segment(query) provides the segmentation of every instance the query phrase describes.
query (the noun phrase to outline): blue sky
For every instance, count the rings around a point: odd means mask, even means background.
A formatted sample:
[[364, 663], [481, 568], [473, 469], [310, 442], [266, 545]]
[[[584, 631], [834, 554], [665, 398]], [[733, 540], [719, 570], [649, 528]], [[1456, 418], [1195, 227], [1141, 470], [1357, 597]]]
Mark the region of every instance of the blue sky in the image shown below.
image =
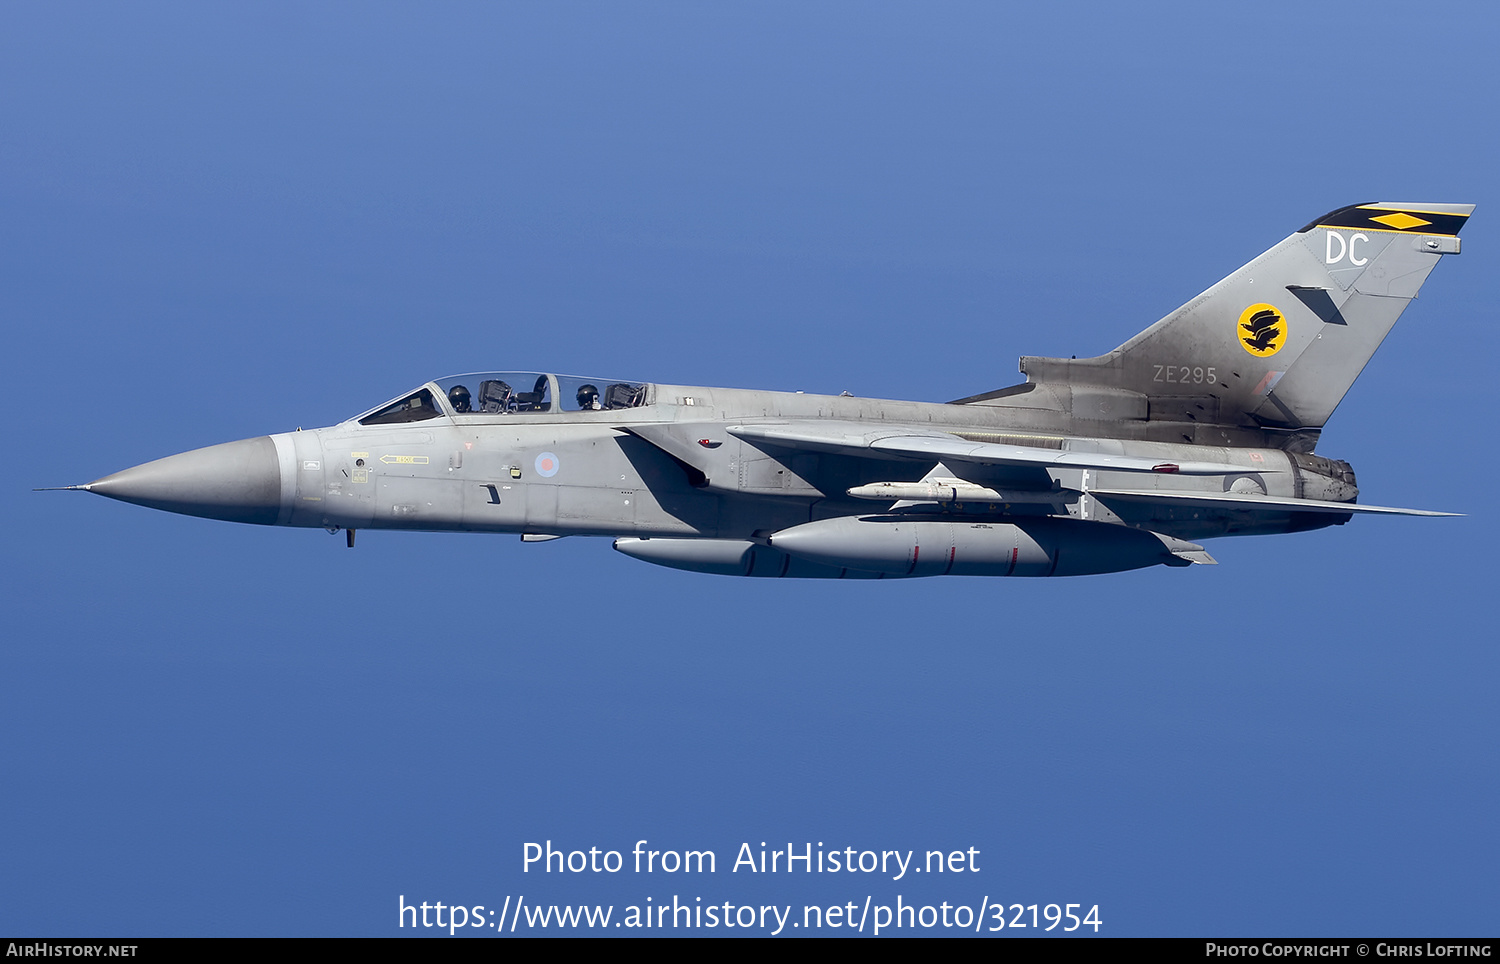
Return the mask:
[[[13, 390], [0, 678], [1, 929], [44, 935], [397, 935], [397, 897], [493, 907], [509, 896], [569, 903], [921, 901], [1096, 904], [1111, 935], [1494, 935], [1500, 787], [1496, 764], [1493, 403], [1496, 138], [1496, 16], [1482, 5], [657, 5], [8, 5], [0, 16], [0, 367]], [[1220, 566], [1056, 580], [942, 579], [870, 584], [738, 580], [653, 569], [587, 539], [523, 546], [515, 538], [363, 532], [355, 552], [321, 531], [233, 526], [31, 487], [74, 483], [199, 445], [336, 422], [433, 377], [464, 370], [542, 369], [687, 383], [944, 401], [1017, 382], [1016, 357], [1105, 352], [1325, 210], [1370, 199], [1477, 202], [1462, 257], [1445, 259], [1331, 421], [1318, 453], [1353, 462], [1365, 501], [1464, 512], [1462, 520], [1366, 519], [1309, 534], [1212, 542]], [[924, 878], [727, 873], [742, 841], [864, 849], [979, 849], [980, 873]], [[722, 864], [713, 877], [522, 873], [522, 844], [549, 840], [568, 849], [714, 849]]]

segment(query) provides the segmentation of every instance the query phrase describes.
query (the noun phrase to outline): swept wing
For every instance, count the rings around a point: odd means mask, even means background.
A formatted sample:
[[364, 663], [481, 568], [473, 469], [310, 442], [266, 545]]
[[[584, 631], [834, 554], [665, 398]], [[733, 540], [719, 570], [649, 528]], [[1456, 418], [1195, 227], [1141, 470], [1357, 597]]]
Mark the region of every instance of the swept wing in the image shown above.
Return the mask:
[[767, 443], [786, 448], [859, 457], [926, 461], [955, 460], [987, 465], [1082, 469], [1209, 476], [1246, 473], [1246, 466], [1208, 461], [1166, 461], [1143, 457], [1082, 452], [1009, 444], [970, 441], [949, 433], [918, 434], [899, 430], [869, 431], [864, 425], [811, 422], [768, 425], [741, 425], [728, 428], [729, 433], [752, 443]]
[[1235, 493], [1214, 494], [1147, 490], [1103, 490], [1090, 490], [1089, 494], [1107, 503], [1115, 500], [1218, 509], [1282, 513], [1291, 512], [1418, 516], [1423, 517], [1455, 517], [1462, 514], [1417, 509], [1363, 505], [1347, 502], [1336, 502]]

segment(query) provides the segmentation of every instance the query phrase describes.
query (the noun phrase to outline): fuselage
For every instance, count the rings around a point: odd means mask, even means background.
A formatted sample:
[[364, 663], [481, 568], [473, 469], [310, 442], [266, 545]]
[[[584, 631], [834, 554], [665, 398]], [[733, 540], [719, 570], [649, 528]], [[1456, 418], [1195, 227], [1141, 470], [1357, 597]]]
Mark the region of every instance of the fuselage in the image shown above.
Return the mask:
[[[737, 438], [730, 428], [783, 423], [839, 423], [893, 431], [948, 432], [966, 439], [1063, 451], [1140, 456], [1168, 463], [1206, 458], [1244, 468], [1241, 474], [1207, 477], [1155, 475], [1145, 481], [1163, 491], [1254, 494], [1333, 501], [1353, 500], [1352, 475], [1342, 463], [1270, 449], [1064, 435], [1049, 412], [1005, 402], [965, 405], [673, 385], [640, 385], [629, 407], [581, 409], [566, 402], [569, 379], [553, 379], [541, 404], [494, 406], [491, 412], [456, 410], [449, 395], [460, 378], [474, 385], [480, 376], [456, 376], [434, 382], [380, 409], [329, 427], [216, 446], [126, 470], [88, 486], [100, 494], [193, 515], [284, 526], [570, 535], [751, 539], [804, 523], [883, 510], [893, 505], [850, 496], [850, 489], [955, 475], [936, 461], [855, 459], [841, 454], [786, 450]], [[1057, 467], [1038, 469], [995, 468], [981, 478], [972, 465], [962, 471], [972, 483], [1018, 494], [1016, 501], [950, 501], [931, 506], [937, 515], [979, 518], [1046, 516], [1132, 525], [1186, 539], [1303, 529], [1345, 521], [1348, 516], [1240, 514], [1190, 506], [1104, 504], [1088, 492], [1143, 485], [1138, 474]], [[403, 404], [413, 399], [432, 408], [410, 422]], [[214, 477], [215, 458], [233, 479]]]

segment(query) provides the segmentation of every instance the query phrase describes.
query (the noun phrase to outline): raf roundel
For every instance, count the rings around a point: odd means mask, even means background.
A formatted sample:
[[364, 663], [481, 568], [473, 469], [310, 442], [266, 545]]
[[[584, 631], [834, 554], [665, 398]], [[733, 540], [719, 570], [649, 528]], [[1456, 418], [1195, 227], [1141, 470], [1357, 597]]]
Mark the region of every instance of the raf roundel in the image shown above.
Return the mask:
[[1288, 330], [1285, 316], [1272, 305], [1262, 303], [1249, 306], [1239, 315], [1236, 331], [1241, 345], [1249, 353], [1258, 357], [1269, 357], [1276, 354], [1285, 344]]
[[550, 452], [543, 452], [536, 457], [534, 465], [536, 471], [540, 476], [550, 478], [557, 474], [560, 464], [557, 456]]

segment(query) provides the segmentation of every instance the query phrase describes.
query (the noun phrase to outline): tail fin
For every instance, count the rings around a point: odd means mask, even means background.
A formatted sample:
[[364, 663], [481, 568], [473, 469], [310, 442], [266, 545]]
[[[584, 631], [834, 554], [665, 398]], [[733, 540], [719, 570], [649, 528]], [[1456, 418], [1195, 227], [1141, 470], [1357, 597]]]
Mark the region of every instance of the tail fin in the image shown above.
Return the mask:
[[1459, 253], [1458, 233], [1475, 206], [1471, 204], [1380, 203], [1347, 206], [1317, 219], [1105, 356], [1083, 359], [1022, 358], [1021, 369], [1031, 382], [1067, 383], [1074, 388], [1073, 397], [1087, 397], [1089, 387], [1109, 393], [1146, 396], [1147, 420], [1258, 427], [1271, 432], [1316, 436], [1442, 255]]

